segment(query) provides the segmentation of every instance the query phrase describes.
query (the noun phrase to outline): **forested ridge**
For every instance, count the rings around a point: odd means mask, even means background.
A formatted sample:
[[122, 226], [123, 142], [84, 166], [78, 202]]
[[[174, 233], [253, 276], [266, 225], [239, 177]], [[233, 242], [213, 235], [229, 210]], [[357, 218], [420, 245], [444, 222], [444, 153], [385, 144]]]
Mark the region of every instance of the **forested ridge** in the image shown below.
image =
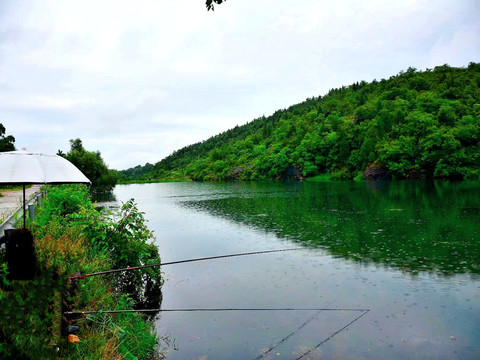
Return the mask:
[[147, 181], [175, 179], [190, 179], [199, 181], [236, 180], [258, 180], [290, 177], [297, 178], [307, 178], [327, 174], [333, 178], [349, 179], [366, 177], [472, 179], [480, 179], [480, 63], [470, 63], [466, 68], [457, 68], [445, 65], [422, 71], [410, 68], [386, 80], [367, 82], [357, 82], [349, 86], [331, 90], [324, 96], [314, 97], [283, 110], [279, 110], [267, 117], [263, 116], [245, 125], [236, 127], [199, 143], [182, 148], [155, 164], [147, 164], [119, 172], [119, 179], [125, 181]]

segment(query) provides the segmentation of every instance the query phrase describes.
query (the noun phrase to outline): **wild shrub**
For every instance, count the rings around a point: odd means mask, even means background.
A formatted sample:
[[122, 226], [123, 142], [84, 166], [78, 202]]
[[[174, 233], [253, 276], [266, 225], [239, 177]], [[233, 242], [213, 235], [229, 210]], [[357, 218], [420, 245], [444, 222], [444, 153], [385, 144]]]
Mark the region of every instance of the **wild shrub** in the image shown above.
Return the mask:
[[[10, 359], [50, 359], [55, 358], [72, 359], [150, 359], [162, 357], [153, 325], [143, 315], [136, 313], [109, 315], [103, 313], [78, 319], [80, 343], [70, 345], [62, 334], [62, 300], [69, 301], [73, 310], [132, 309], [137, 301], [142, 301], [149, 295], [147, 290], [152, 288], [158, 291], [156, 301], [159, 308], [160, 290], [162, 279], [158, 268], [135, 273], [127, 284], [134, 288], [133, 296], [119, 292], [125, 288], [122, 277], [96, 277], [71, 281], [67, 278], [75, 272], [87, 273], [109, 270], [121, 265], [136, 266], [160, 260], [156, 247], [148, 242], [152, 237], [143, 217], [132, 200], [122, 208], [119, 214], [103, 214], [98, 212], [88, 196], [88, 190], [85, 186], [69, 185], [48, 187], [48, 196], [43, 199], [34, 223], [30, 224], [34, 234], [38, 268], [36, 278], [31, 281], [7, 281], [7, 266], [0, 266], [0, 357]], [[77, 290], [66, 297], [67, 291], [73, 287]], [[4, 256], [0, 250], [0, 260]]]

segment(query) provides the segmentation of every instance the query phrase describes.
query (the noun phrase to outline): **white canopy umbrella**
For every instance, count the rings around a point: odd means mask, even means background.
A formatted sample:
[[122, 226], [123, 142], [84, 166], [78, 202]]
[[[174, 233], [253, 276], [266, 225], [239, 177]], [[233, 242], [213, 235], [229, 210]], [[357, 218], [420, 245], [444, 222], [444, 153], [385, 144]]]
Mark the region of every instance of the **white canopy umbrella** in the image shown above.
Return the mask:
[[23, 200], [24, 228], [25, 226], [25, 185], [32, 184], [61, 184], [80, 183], [91, 184], [90, 180], [74, 165], [63, 157], [56, 155], [50, 155], [25, 151], [12, 151], [10, 152], [0, 152], [0, 184], [9, 185], [23, 185]]

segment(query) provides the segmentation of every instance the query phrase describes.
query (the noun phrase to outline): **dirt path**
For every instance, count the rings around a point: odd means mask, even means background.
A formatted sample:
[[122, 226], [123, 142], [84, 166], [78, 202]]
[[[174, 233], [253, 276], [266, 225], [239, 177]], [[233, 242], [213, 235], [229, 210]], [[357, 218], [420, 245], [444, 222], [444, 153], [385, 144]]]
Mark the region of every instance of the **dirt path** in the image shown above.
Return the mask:
[[[23, 190], [8, 190], [0, 192], [4, 195], [0, 198], [0, 224], [2, 224], [4, 220], [14, 213], [18, 208], [22, 206], [23, 196]], [[31, 187], [26, 189], [26, 196], [27, 202], [35, 193], [40, 192], [41, 185], [32, 185]]]

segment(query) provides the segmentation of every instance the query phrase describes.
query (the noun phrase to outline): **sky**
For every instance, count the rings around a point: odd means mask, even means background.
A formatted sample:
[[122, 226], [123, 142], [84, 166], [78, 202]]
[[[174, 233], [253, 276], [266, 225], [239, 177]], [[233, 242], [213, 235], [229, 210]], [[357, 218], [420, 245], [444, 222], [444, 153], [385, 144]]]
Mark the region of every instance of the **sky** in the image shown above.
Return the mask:
[[59, 149], [68, 153], [70, 139], [80, 138], [88, 151], [100, 151], [108, 167], [120, 170], [159, 161], [176, 150], [305, 100], [362, 80], [386, 79], [410, 67], [422, 70], [445, 64], [461, 67], [480, 60], [480, 0], [229, 0], [207, 12], [204, 0], [94, 0], [70, 1], [0, 0], [0, 121], [6, 128], [6, 134], [15, 136], [17, 149], [55, 154]]

